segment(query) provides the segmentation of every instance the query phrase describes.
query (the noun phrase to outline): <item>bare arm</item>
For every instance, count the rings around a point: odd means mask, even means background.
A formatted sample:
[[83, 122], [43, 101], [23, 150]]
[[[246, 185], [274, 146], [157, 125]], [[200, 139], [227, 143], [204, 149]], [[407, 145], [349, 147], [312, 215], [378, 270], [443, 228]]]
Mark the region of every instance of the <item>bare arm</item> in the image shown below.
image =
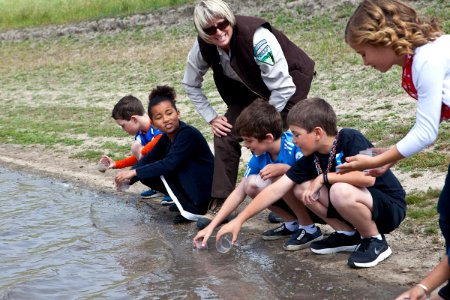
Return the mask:
[[282, 197], [293, 187], [295, 183], [285, 175], [278, 180], [263, 190], [258, 196], [254, 198], [246, 208], [234, 219], [230, 222], [222, 227], [219, 231], [216, 236], [216, 240], [218, 240], [226, 233], [230, 232], [233, 234], [233, 238], [232, 243], [235, 243], [239, 232], [243, 223], [275, 202]]
[[202, 242], [202, 246], [205, 248], [207, 241], [216, 227], [221, 224], [224, 219], [234, 211], [236, 210], [238, 206], [242, 203], [246, 196], [244, 188], [244, 181], [247, 178], [243, 178], [239, 184], [233, 191], [225, 201], [223, 205], [217, 214], [208, 226], [202, 230], [197, 233], [193, 240], [194, 245], [200, 241]]
[[[441, 284], [450, 279], [450, 268], [448, 264], [448, 256], [445, 257], [433, 270], [429, 275], [420, 282], [420, 285], [417, 285], [402, 294], [395, 299], [398, 300], [409, 299], [414, 300], [418, 299], [422, 300], [427, 298], [427, 293], [430, 293], [441, 285]], [[429, 291], [425, 291], [421, 285], [425, 286]]]
[[390, 164], [391, 165], [404, 158], [405, 157], [401, 155], [396, 146], [393, 146], [388, 150], [383, 153], [373, 157], [368, 156], [359, 154], [359, 155], [348, 157], [346, 159], [346, 163], [339, 166], [339, 173], [343, 173], [353, 171], [357, 171], [357, 170], [361, 171], [365, 169], [372, 169], [385, 166]]

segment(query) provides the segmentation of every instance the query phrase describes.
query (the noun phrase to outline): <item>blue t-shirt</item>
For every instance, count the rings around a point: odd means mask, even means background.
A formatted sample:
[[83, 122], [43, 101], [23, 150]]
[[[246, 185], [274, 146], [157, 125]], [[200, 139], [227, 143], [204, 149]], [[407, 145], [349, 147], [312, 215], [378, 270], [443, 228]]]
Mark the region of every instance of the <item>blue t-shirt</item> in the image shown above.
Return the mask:
[[157, 129], [152, 126], [154, 125], [150, 125], [150, 127], [148, 131], [144, 134], [142, 131], [138, 131], [138, 132], [135, 137], [135, 141], [136, 140], [140, 142], [142, 146], [144, 146], [150, 142], [154, 137], [160, 134], [162, 134], [162, 132]]
[[287, 131], [282, 134], [281, 139], [281, 144], [280, 151], [275, 161], [272, 160], [270, 153], [267, 152], [260, 155], [253, 155], [248, 164], [244, 177], [248, 177], [249, 175], [258, 174], [266, 165], [276, 163], [280, 163], [287, 164], [291, 166], [295, 164], [295, 162], [303, 156], [301, 150], [292, 142], [293, 136], [291, 131]]

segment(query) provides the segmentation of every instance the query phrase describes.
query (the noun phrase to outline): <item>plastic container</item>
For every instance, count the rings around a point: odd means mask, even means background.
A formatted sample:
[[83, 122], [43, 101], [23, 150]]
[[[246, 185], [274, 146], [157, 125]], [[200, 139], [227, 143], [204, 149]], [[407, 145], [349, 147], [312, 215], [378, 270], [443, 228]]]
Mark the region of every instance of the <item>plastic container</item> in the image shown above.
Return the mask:
[[219, 240], [216, 241], [216, 248], [218, 252], [222, 253], [226, 253], [230, 251], [233, 245], [232, 242], [232, 237], [233, 239], [232, 233], [226, 233], [226, 234], [222, 236]]
[[97, 166], [98, 171], [102, 172], [102, 173], [106, 171], [108, 169], [109, 165], [109, 163], [104, 161], [101, 161]]
[[262, 179], [260, 175], [256, 175], [255, 178], [255, 185], [260, 188], [264, 188], [271, 184], [273, 182], [269, 179], [265, 180]]
[[[369, 156], [373, 157], [377, 155], [376, 151], [375, 153], [371, 148], [367, 148], [369, 149], [362, 150], [358, 153], [360, 154]], [[363, 171], [363, 172], [367, 172], [371, 169], [366, 169], [364, 170]]]
[[202, 244], [203, 240], [198, 240], [194, 242], [194, 244], [193, 251], [196, 252], [207, 250], [208, 250], [208, 246], [206, 243], [204, 247]]
[[361, 150], [359, 153], [359, 154], [371, 156], [372, 157], [377, 155], [376, 153], [371, 150], [373, 149], [368, 148], [370, 149]]
[[120, 192], [124, 191], [128, 189], [129, 189], [130, 185], [130, 181], [129, 180], [125, 180], [123, 181], [117, 186], [117, 190]]

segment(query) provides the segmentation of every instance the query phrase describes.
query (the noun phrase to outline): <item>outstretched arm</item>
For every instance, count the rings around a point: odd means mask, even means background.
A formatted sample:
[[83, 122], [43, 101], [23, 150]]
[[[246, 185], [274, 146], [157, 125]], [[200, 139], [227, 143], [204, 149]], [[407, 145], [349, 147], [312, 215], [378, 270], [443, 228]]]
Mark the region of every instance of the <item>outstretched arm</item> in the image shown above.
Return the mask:
[[244, 188], [244, 181], [247, 178], [244, 178], [228, 197], [225, 201], [223, 205], [217, 214], [208, 226], [202, 230], [197, 233], [193, 240], [194, 245], [200, 242], [202, 243], [202, 247], [205, 247], [207, 242], [215, 228], [221, 224], [224, 219], [237, 209], [238, 206], [242, 203], [246, 196]]
[[246, 208], [234, 219], [220, 229], [216, 236], [216, 240], [219, 240], [225, 233], [231, 232], [233, 235], [232, 243], [235, 244], [239, 232], [243, 223], [258, 213], [262, 211], [281, 198], [293, 187], [295, 183], [285, 175], [278, 180], [263, 190], [258, 196], [254, 198]]
[[373, 157], [365, 155], [360, 154], [346, 158], [346, 163], [338, 166], [339, 170], [339, 173], [344, 173], [352, 171], [362, 171], [366, 169], [374, 169], [379, 167], [383, 167], [386, 165], [390, 166], [394, 164], [405, 157], [401, 155], [396, 146], [393, 146], [388, 150], [378, 155]]

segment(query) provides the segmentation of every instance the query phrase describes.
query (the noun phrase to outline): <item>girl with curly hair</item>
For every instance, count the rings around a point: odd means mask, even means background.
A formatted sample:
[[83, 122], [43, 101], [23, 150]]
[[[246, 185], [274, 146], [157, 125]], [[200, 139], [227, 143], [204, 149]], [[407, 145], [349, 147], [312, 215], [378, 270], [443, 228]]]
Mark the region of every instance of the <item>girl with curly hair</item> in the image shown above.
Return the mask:
[[[427, 20], [419, 17], [413, 8], [401, 2], [392, 0], [364, 0], [359, 6], [349, 20], [345, 32], [345, 40], [354, 50], [362, 56], [365, 65], [369, 65], [382, 72], [388, 71], [392, 66], [397, 65], [402, 66], [402, 86], [411, 97], [417, 100], [416, 119], [415, 124], [405, 137], [392, 147], [381, 154], [374, 157], [359, 155], [347, 158], [347, 162], [339, 167], [342, 173], [357, 170], [372, 169], [368, 174], [374, 176], [379, 176], [395, 163], [403, 158], [411, 156], [436, 141], [440, 122], [450, 119], [450, 35], [445, 35], [435, 20]], [[447, 255], [431, 273], [417, 285], [400, 295], [398, 299], [425, 299], [429, 293], [450, 279], [450, 267], [448, 261], [448, 257], [450, 242], [450, 176], [448, 173], [446, 181], [438, 201], [439, 223], [446, 241]], [[446, 284], [435, 296], [442, 299], [450, 299], [450, 283]]]

